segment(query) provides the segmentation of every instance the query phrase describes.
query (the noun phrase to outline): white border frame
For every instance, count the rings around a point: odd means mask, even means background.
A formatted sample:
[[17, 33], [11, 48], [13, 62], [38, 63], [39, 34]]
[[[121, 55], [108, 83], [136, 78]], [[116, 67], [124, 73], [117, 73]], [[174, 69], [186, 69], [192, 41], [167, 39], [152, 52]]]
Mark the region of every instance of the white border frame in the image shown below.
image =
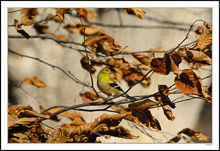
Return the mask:
[[[42, 150], [49, 149], [71, 150], [74, 149], [81, 150], [85, 149], [90, 150], [101, 150], [112, 149], [117, 150], [124, 149], [128, 150], [159, 149], [167, 150], [186, 149], [192, 150], [203, 149], [201, 150], [219, 149], [219, 93], [219, 51], [219, 1], [191, 1], [187, 2], [181, 1], [152, 1], [128, 1], [124, 2], [118, 1], [73, 1], [75, 2], [67, 1], [58, 2], [56, 1], [51, 2], [45, 1], [27, 1], [19, 2], [11, 1], [7, 2], [3, 1], [5, 2], [1, 2], [1, 40], [1, 72], [1, 114], [1, 145], [2, 143], [1, 149], [29, 150], [34, 149], [38, 149]], [[10, 7], [16, 8], [33, 7], [56, 7], [58, 8], [70, 6], [74, 7], [107, 8], [111, 8], [118, 7], [116, 8], [130, 7], [171, 8], [175, 8], [192, 7], [190, 8], [212, 7], [213, 9], [213, 71], [213, 108], [212, 112], [213, 118], [212, 128], [213, 132], [212, 139], [213, 143], [209, 145], [210, 144], [200, 144], [202, 143], [194, 144], [135, 144], [76, 144], [78, 143], [70, 144], [9, 144], [6, 138], [8, 129], [7, 126], [7, 112], [8, 98], [7, 94], [8, 82], [8, 50], [7, 52], [8, 44], [8, 37], [7, 39], [8, 31], [7, 23], [8, 17], [7, 12]]]

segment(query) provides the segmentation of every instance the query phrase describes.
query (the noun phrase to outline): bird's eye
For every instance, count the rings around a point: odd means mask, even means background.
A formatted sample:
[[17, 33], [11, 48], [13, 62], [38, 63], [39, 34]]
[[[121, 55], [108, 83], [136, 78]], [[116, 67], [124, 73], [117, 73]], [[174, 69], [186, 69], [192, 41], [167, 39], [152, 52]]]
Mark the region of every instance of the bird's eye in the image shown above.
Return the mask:
[[108, 69], [104, 70], [107, 71], [108, 71]]

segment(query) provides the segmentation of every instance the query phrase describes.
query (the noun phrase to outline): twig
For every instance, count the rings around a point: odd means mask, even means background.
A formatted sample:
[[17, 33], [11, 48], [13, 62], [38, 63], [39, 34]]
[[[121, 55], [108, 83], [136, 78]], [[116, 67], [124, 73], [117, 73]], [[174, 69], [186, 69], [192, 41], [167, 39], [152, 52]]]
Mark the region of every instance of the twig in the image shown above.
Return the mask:
[[21, 11], [25, 9], [26, 8], [23, 8], [18, 10], [12, 11], [7, 12], [9, 13], [13, 13]]
[[[175, 50], [176, 46], [175, 48], [172, 48], [168, 50], [145, 50], [141, 51], [129, 52], [122, 52], [117, 55], [129, 55], [135, 53], [169, 53], [171, 51]], [[184, 45], [180, 46], [179, 47], [179, 48], [187, 46], [192, 44], [198, 41], [196, 40], [194, 41], [193, 41]]]
[[178, 49], [185, 40], [188, 39], [188, 36], [194, 24], [198, 21], [202, 21], [205, 22], [203, 20], [199, 19], [195, 21], [194, 21], [192, 25], [190, 27], [188, 31], [188, 32], [183, 40], [174, 48], [169, 51], [168, 54], [172, 53], [174, 50]]
[[[59, 43], [68, 44], [66, 43], [73, 44], [80, 46], [84, 46], [82, 44], [77, 42], [71, 41], [65, 41], [56, 39], [53, 35], [47, 34], [41, 34], [37, 35], [30, 35], [30, 38], [37, 38], [50, 39], [55, 41]], [[21, 35], [8, 35], [8, 38], [13, 38], [22, 39], [27, 38]], [[81, 49], [80, 51], [82, 51]]]
[[86, 51], [87, 46], [85, 45], [86, 37], [85, 38], [86, 33], [85, 32], [86, 28], [85, 28], [81, 18], [79, 14], [78, 15], [78, 16], [83, 28], [83, 37], [84, 37], [83, 41], [84, 39], [83, 44], [84, 48], [86, 53], [87, 61], [89, 69], [89, 71], [91, 82], [91, 86], [93, 90], [96, 94], [99, 98], [100, 97], [95, 88], [94, 87], [93, 76], [92, 78], [91, 67], [90, 69], [91, 66], [89, 56], [87, 50]]
[[8, 49], [8, 51], [14, 54], [19, 55], [19, 56], [28, 58], [36, 60], [53, 68], [54, 69], [56, 68], [57, 69], [64, 73], [65, 75], [77, 83], [78, 83], [89, 88], [90, 89], [92, 89], [91, 86], [90, 86], [87, 84], [81, 81], [77, 78], [74, 76], [74, 77], [69, 74], [60, 67], [59, 67], [55, 65], [53, 65], [42, 60], [41, 59], [29, 56], [18, 53], [10, 49]]

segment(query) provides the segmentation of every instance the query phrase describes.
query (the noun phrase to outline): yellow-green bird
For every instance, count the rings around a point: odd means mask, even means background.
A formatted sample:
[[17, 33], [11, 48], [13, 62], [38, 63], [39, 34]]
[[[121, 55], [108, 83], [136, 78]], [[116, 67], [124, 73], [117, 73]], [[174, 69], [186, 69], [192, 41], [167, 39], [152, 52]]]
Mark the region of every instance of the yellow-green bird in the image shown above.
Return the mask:
[[[106, 67], [99, 71], [101, 72], [98, 73], [97, 80], [97, 85], [100, 91], [109, 96], [117, 96], [123, 93], [124, 93], [124, 92], [120, 86], [112, 79], [110, 77], [111, 71], [110, 69]], [[127, 97], [129, 99], [133, 100], [136, 98], [129, 96], [129, 95], [125, 93], [125, 94], [121, 95]]]

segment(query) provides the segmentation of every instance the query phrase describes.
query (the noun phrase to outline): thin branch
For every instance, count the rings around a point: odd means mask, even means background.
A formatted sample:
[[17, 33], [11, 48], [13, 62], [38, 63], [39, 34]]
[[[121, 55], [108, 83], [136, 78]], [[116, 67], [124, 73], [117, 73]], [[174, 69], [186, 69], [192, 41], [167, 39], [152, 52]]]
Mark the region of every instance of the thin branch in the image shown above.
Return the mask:
[[[145, 50], [141, 51], [129, 52], [123, 52], [117, 54], [119, 55], [129, 55], [135, 53], [169, 53], [171, 51], [175, 50], [176, 48], [177, 47], [173, 48], [172, 48], [168, 50]], [[197, 40], [196, 40], [194, 41], [193, 41], [184, 45], [178, 47], [180, 48], [190, 45], [197, 42]]]
[[[70, 44], [74, 44], [80, 46], [84, 46], [82, 44], [77, 42], [71, 41], [65, 41], [56, 39], [53, 35], [47, 34], [41, 34], [37, 35], [30, 35], [30, 38], [36, 38], [49, 39], [53, 40], [59, 43], [68, 44], [69, 43]], [[24, 39], [27, 38], [21, 35], [8, 35], [8, 38], [15, 38], [20, 39]], [[82, 51], [81, 49], [80, 51]]]
[[90, 89], [92, 89], [91, 86], [90, 86], [87, 84], [83, 82], [74, 76], [74, 77], [69, 74], [65, 71], [64, 72], [64, 68], [63, 70], [62, 68], [55, 65], [53, 65], [42, 60], [38, 58], [25, 55], [18, 53], [10, 49], [8, 49], [8, 51], [14, 54], [19, 55], [19, 56], [28, 58], [38, 61], [51, 67], [54, 69], [56, 68], [57, 69], [64, 73], [64, 74], [75, 82], [87, 87]]
[[9, 13], [13, 13], [21, 11], [27, 8], [23, 8], [18, 10], [12, 11], [7, 12]]
[[86, 29], [79, 14], [78, 15], [79, 19], [83, 28], [83, 35], [84, 39], [83, 40], [83, 44], [86, 54], [87, 60], [88, 58], [87, 62], [89, 67], [89, 71], [91, 82], [91, 86], [93, 90], [96, 94], [99, 98], [100, 97], [95, 88], [94, 89], [94, 84], [92, 75], [91, 68], [90, 69], [91, 65], [88, 53], [86, 49], [87, 47], [85, 44], [86, 39], [85, 35], [86, 35], [85, 31]]
[[188, 32], [183, 40], [174, 48], [169, 51], [168, 54], [172, 53], [174, 51], [180, 47], [183, 42], [187, 39], [188, 39], [188, 36], [194, 24], [198, 21], [202, 21], [205, 22], [203, 20], [199, 19], [197, 21], [196, 19], [190, 27], [188, 31]]

